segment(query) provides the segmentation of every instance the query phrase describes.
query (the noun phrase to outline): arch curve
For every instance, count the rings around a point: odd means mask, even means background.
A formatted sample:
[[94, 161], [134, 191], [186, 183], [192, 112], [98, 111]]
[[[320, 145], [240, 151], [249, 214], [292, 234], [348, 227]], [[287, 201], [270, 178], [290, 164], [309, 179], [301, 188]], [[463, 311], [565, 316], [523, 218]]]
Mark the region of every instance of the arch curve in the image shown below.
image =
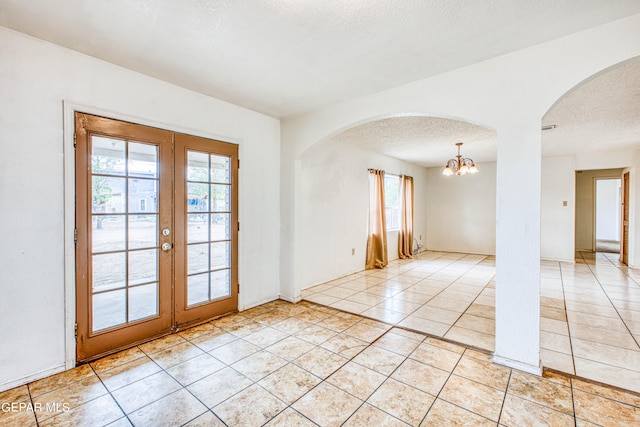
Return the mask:
[[466, 124], [472, 127], [481, 128], [491, 132], [496, 133], [496, 129], [489, 125], [473, 120], [462, 117], [451, 115], [421, 112], [397, 112], [399, 113], [381, 114], [362, 118], [348, 124], [344, 124], [330, 131], [315, 141], [307, 145], [301, 152], [297, 153], [296, 159], [299, 159], [312, 148], [327, 141], [331, 140], [344, 134], [362, 127], [395, 119], [412, 118], [426, 118], [454, 122], [458, 122]]
[[640, 55], [638, 55], [612, 64], [595, 72], [589, 76], [579, 81], [570, 87], [550, 104], [542, 116], [542, 120], [560, 104], [565, 99], [569, 96], [585, 86], [619, 68], [636, 63], [640, 63]]

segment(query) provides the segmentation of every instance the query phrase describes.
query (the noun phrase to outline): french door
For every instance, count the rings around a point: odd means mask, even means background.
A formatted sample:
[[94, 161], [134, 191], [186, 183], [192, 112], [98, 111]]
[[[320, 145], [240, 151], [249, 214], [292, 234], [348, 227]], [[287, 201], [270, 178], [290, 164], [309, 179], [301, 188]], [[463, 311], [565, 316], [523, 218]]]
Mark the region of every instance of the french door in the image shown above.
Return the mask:
[[125, 347], [174, 331], [182, 326], [205, 320], [237, 309], [237, 145], [81, 113], [76, 113], [76, 271], [77, 361], [89, 360]]

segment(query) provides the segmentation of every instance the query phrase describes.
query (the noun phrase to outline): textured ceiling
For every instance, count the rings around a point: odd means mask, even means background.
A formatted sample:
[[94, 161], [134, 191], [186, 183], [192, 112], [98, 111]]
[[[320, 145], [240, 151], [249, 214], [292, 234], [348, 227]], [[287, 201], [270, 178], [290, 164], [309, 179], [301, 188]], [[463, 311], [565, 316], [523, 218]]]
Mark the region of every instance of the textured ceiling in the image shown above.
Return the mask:
[[585, 151], [618, 150], [640, 145], [640, 59], [634, 59], [604, 72], [592, 78], [575, 88], [558, 101], [543, 119], [543, 125], [557, 125], [555, 129], [543, 132], [543, 155], [549, 156], [570, 154]]
[[330, 104], [386, 89], [540, 43], [640, 12], [640, 1], [634, 0], [251, 0], [76, 0], [53, 1], [33, 0], [0, 0], [0, 25], [14, 29], [163, 80], [279, 118], [290, 117]]
[[[567, 155], [582, 152], [623, 149], [640, 145], [640, 59], [635, 59], [597, 75], [573, 89], [556, 103], [542, 120], [543, 125], [556, 125], [555, 129], [542, 131], [542, 156]], [[476, 163], [496, 161], [497, 134], [490, 129], [464, 122], [448, 119], [429, 117], [397, 117], [367, 123], [348, 130], [334, 137], [333, 141], [352, 144], [393, 157], [427, 167], [441, 166], [456, 154], [455, 142], [464, 142], [461, 155], [472, 158]]]
[[446, 161], [457, 154], [456, 142], [464, 142], [460, 153], [465, 157], [471, 157], [476, 163], [495, 161], [496, 155], [496, 132], [484, 127], [461, 121], [441, 118], [421, 116], [417, 117], [399, 117], [380, 120], [357, 126], [333, 137], [332, 141], [356, 145], [360, 147], [426, 167], [443, 166]]

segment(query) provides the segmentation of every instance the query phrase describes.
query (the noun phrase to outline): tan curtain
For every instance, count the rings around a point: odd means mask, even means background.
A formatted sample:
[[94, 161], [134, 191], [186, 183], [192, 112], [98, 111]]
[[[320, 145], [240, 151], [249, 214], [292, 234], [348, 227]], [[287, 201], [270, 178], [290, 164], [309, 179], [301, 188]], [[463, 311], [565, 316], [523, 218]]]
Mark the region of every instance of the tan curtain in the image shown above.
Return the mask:
[[368, 227], [368, 234], [366, 258], [366, 269], [383, 268], [387, 265], [388, 261], [386, 224], [384, 196], [384, 171], [369, 169], [369, 175], [370, 197]]
[[414, 202], [413, 177], [401, 175], [400, 178], [400, 187], [399, 191], [400, 201], [400, 209], [399, 218], [400, 226], [398, 238], [398, 249], [399, 259], [412, 258], [413, 232], [413, 225], [414, 213], [413, 208]]

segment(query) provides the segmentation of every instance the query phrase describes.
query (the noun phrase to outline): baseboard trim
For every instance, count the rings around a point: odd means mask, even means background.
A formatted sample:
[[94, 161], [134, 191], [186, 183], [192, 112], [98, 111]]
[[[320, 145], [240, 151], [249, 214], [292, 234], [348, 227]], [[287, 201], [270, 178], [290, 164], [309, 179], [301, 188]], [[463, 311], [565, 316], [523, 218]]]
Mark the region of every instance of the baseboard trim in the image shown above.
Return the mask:
[[539, 362], [537, 366], [515, 360], [494, 354], [493, 354], [492, 358], [493, 362], [502, 365], [525, 372], [539, 376], [541, 376], [543, 371], [542, 364]]
[[[306, 286], [300, 290], [305, 290], [313, 287], [319, 285], [336, 280], [338, 280], [352, 275], [366, 271], [365, 269], [361, 269], [346, 273], [340, 273], [340, 275], [339, 276], [312, 282], [309, 284], [303, 286]], [[280, 298], [283, 299], [289, 300], [288, 298], [290, 297], [281, 295]]]
[[299, 295], [295, 297], [291, 297], [286, 295], [280, 294], [278, 298], [291, 303], [297, 303], [301, 301], [302, 299], [301, 295], [299, 293]]
[[52, 375], [57, 374], [66, 370], [65, 364], [62, 364], [55, 367], [47, 369], [25, 377], [13, 380], [0, 384], [0, 392], [4, 391], [39, 380]]
[[248, 305], [238, 309], [239, 312], [241, 312], [249, 309], [255, 307], [274, 301], [280, 298], [279, 294], [274, 296], [270, 297], [269, 297], [265, 299], [260, 301], [261, 302], [252, 303]]
[[568, 263], [575, 264], [575, 259], [568, 259], [552, 258], [540, 257], [541, 261], [545, 261], [558, 262]]

